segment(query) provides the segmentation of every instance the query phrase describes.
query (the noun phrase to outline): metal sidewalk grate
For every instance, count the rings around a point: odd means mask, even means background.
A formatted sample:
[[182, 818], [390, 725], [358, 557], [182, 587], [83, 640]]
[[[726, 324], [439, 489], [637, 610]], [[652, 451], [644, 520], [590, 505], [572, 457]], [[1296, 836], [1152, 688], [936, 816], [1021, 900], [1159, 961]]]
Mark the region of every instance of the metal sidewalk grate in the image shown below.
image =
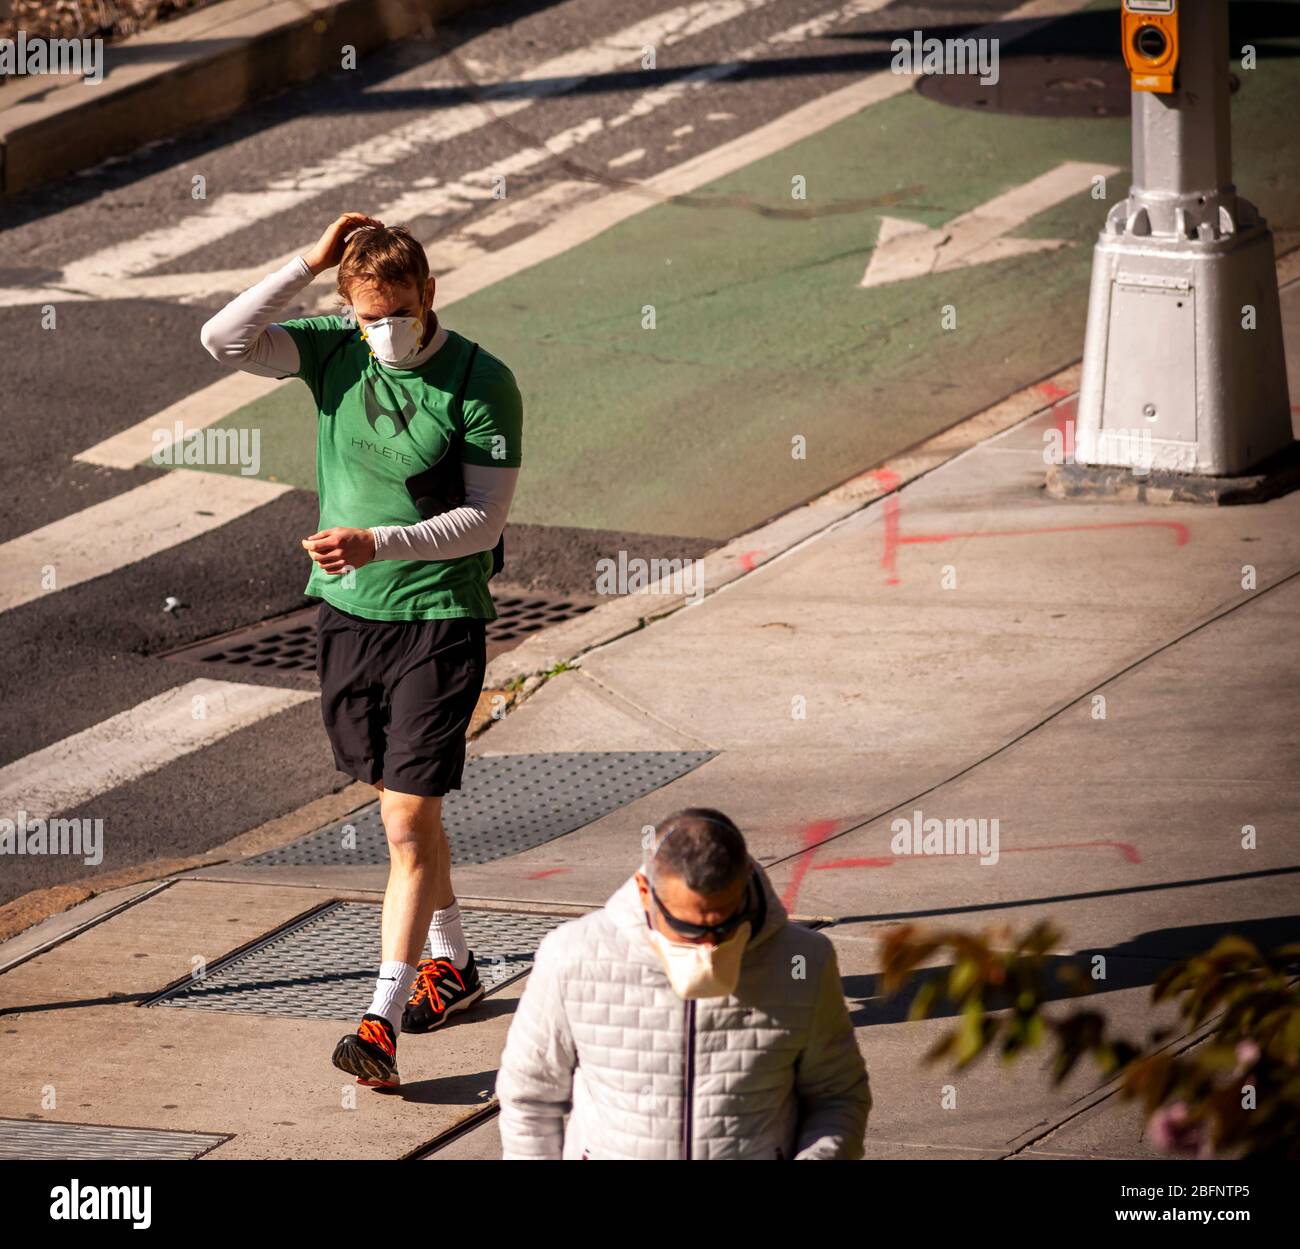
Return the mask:
[[537, 596], [504, 595], [494, 599], [498, 619], [488, 624], [486, 641], [489, 659], [519, 644], [529, 635], [551, 625], [570, 620], [591, 610], [597, 604], [574, 599], [549, 599]]
[[[593, 752], [533, 754], [467, 759], [461, 790], [448, 793], [443, 804], [443, 821], [456, 864], [481, 864], [522, 852], [582, 827], [676, 779], [711, 759], [716, 752]], [[291, 844], [244, 861], [254, 866], [349, 866], [386, 864], [389, 852], [376, 802], [346, 818]], [[629, 855], [634, 853], [632, 835], [640, 830], [629, 830]]]
[[0, 1160], [184, 1160], [196, 1158], [231, 1138], [227, 1135], [23, 1120], [0, 1119]]
[[[358, 1020], [370, 1003], [378, 967], [381, 908], [376, 904], [338, 902], [291, 924], [245, 952], [212, 967], [204, 977], [183, 984], [147, 1005], [183, 1007], [304, 1019]], [[481, 980], [489, 994], [530, 968], [540, 940], [569, 917], [462, 909], [462, 921], [466, 939], [475, 957]]]
[[[316, 673], [316, 605], [278, 618], [171, 651], [161, 657], [171, 660], [261, 670]], [[498, 617], [487, 625], [486, 635], [488, 658], [513, 648], [531, 633], [590, 611], [595, 604], [573, 598], [551, 599], [538, 596], [503, 595], [494, 599]]]

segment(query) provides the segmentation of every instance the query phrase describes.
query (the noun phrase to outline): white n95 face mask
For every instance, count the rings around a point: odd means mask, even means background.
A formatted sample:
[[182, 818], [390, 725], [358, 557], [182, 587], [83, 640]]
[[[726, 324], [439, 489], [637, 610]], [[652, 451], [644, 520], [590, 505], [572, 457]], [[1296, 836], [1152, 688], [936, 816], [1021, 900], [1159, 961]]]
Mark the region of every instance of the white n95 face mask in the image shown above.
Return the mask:
[[743, 953], [751, 935], [752, 925], [747, 920], [726, 940], [712, 947], [690, 943], [672, 942], [653, 927], [648, 928], [648, 936], [658, 955], [673, 990], [684, 1000], [730, 996], [738, 985]]
[[372, 322], [363, 329], [362, 336], [369, 345], [373, 355], [384, 364], [399, 367], [413, 360], [420, 350], [423, 333], [423, 322], [421, 318], [411, 317], [387, 317]]

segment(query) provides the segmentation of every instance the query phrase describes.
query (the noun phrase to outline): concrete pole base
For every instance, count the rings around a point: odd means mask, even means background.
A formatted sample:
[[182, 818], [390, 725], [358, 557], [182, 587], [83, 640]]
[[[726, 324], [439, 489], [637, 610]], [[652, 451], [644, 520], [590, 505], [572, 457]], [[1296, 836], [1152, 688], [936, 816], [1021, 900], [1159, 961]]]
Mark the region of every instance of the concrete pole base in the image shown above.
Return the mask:
[[1062, 500], [1107, 501], [1153, 504], [1198, 504], [1229, 505], [1259, 503], [1287, 494], [1300, 487], [1300, 442], [1292, 442], [1288, 447], [1276, 453], [1247, 473], [1228, 476], [1193, 475], [1158, 469], [1142, 473], [1120, 467], [1071, 463], [1048, 466], [1045, 486], [1048, 496]]

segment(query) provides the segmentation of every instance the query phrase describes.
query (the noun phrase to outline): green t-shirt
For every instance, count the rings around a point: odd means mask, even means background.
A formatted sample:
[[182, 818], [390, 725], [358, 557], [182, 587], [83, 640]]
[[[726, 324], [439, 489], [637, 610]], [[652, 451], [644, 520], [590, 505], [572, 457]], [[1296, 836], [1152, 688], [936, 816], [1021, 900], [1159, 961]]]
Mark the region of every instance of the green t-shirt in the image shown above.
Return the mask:
[[[407, 479], [434, 465], [459, 442], [461, 462], [484, 466], [517, 467], [521, 464], [522, 402], [514, 377], [505, 365], [480, 347], [465, 392], [462, 443], [453, 406], [472, 345], [455, 331], [428, 361], [412, 370], [392, 369], [376, 361], [355, 328], [336, 315], [281, 322], [299, 347], [299, 377], [310, 386], [318, 411], [317, 480], [320, 507], [319, 528], [417, 524], [422, 518], [407, 486]], [[487, 551], [449, 560], [377, 560], [347, 575], [328, 575], [314, 564], [305, 593], [362, 618], [390, 621], [462, 617], [496, 619], [488, 583], [493, 555]]]

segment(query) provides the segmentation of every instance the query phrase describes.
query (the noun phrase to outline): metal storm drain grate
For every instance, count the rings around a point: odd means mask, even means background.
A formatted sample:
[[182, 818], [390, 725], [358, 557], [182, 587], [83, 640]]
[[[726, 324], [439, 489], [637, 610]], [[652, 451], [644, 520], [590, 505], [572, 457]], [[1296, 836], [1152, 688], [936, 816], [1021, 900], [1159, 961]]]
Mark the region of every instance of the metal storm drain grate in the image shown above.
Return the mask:
[[[455, 864], [481, 864], [527, 850], [582, 827], [689, 772], [713, 757], [715, 752], [693, 752], [612, 752], [548, 753], [468, 759], [460, 791], [449, 792], [443, 802], [443, 819]], [[387, 846], [377, 802], [342, 820], [289, 845], [245, 861], [252, 866], [338, 866], [381, 865], [388, 862]]]
[[197, 1158], [230, 1138], [226, 1135], [22, 1120], [0, 1119], [0, 1160], [141, 1160], [148, 1159], [181, 1160]]
[[313, 606], [275, 620], [232, 632], [167, 653], [164, 657], [168, 659], [259, 669], [314, 672], [316, 664], [316, 620], [317, 608]]
[[519, 644], [530, 634], [551, 625], [561, 623], [590, 611], [595, 604], [569, 599], [551, 600], [533, 596], [502, 596], [494, 600], [498, 618], [488, 624], [486, 640], [489, 659]]
[[[273, 671], [316, 672], [316, 605], [282, 617], [166, 653], [164, 659]], [[489, 659], [520, 644], [530, 633], [591, 611], [594, 604], [575, 599], [551, 599], [535, 596], [504, 595], [494, 599], [498, 617], [487, 625], [486, 638]]]
[[[209, 968], [205, 976], [172, 989], [148, 1005], [175, 1006], [306, 1019], [358, 1019], [368, 1007], [379, 963], [380, 907], [374, 904], [338, 902], [290, 924], [249, 949]], [[486, 990], [490, 993], [530, 969], [540, 939], [566, 920], [561, 916], [462, 909], [462, 924]]]

